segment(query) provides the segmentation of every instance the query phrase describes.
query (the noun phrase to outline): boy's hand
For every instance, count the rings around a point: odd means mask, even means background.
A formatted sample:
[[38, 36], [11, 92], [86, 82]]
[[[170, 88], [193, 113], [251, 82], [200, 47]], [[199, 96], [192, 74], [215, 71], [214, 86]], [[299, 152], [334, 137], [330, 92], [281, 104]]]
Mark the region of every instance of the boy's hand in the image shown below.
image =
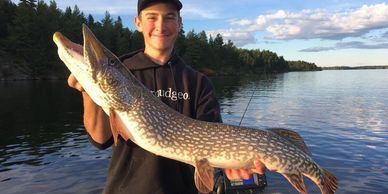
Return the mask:
[[74, 76], [73, 74], [69, 74], [71, 75], [69, 76], [67, 82], [68, 80], [68, 85], [72, 88], [73, 88], [81, 92], [85, 92], [84, 88], [81, 85]]
[[224, 169], [224, 173], [225, 173], [229, 180], [236, 180], [249, 179], [250, 177], [253, 173], [264, 174], [266, 170], [266, 168], [264, 164], [260, 162], [254, 162], [254, 165], [252, 169]]

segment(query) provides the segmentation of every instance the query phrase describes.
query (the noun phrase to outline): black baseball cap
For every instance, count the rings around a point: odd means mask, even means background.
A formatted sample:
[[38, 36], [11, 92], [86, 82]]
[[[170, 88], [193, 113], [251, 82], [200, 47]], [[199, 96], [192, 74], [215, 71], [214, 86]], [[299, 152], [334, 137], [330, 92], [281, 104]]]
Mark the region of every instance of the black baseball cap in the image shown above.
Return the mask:
[[154, 3], [159, 2], [166, 3], [170, 3], [176, 6], [177, 10], [178, 11], [182, 9], [182, 3], [178, 0], [138, 0], [138, 14], [140, 14], [140, 12], [151, 4]]

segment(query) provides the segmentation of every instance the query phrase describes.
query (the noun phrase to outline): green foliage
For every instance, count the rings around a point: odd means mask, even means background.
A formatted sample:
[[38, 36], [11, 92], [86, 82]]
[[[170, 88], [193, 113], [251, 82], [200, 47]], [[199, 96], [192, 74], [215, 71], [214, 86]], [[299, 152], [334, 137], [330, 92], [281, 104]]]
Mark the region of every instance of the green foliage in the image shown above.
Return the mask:
[[[114, 19], [107, 11], [102, 21], [95, 21], [92, 15], [85, 16], [77, 6], [67, 7], [64, 11], [57, 8], [56, 2], [51, 0], [48, 6], [44, 1], [28, 0], [21, 0], [17, 6], [9, 0], [0, 0], [0, 54], [0, 69], [7, 69], [7, 76], [13, 76], [8, 64], [2, 62], [1, 56], [7, 55], [7, 61], [12, 61], [13, 68], [17, 75], [24, 75], [34, 79], [57, 78], [66, 78], [69, 72], [58, 58], [56, 48], [52, 40], [53, 33], [59, 31], [75, 42], [82, 44], [82, 37], [81, 28], [83, 23], [87, 24], [104, 45], [117, 55], [121, 55], [144, 47], [144, 40], [142, 34], [124, 27], [120, 17]], [[220, 34], [208, 37], [205, 31], [197, 33], [193, 30], [186, 33], [182, 28], [178, 36], [175, 47], [176, 52], [185, 59], [188, 64], [201, 71], [214, 74], [234, 74], [240, 72], [268, 72], [275, 73], [301, 69], [316, 70], [308, 62], [288, 62], [282, 57], [270, 51], [252, 50], [238, 48], [229, 40], [224, 40]], [[0, 72], [0, 76], [5, 73]]]
[[290, 71], [320, 71], [323, 69], [319, 67], [317, 67], [314, 63], [310, 63], [303, 61], [288, 61], [289, 65]]
[[10, 24], [9, 21], [12, 21], [16, 13], [16, 5], [15, 5], [9, 0], [0, 0], [0, 40], [7, 36], [8, 36], [9, 31], [8, 29]]

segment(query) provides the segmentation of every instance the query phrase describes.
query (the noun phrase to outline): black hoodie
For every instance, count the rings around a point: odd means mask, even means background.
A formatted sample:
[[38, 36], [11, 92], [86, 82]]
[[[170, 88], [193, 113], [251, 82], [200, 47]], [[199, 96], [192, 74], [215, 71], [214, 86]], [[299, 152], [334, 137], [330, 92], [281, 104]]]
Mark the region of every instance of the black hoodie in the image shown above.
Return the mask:
[[[180, 57], [174, 54], [166, 64], [162, 65], [157, 64], [152, 61], [141, 51], [137, 51], [123, 56], [120, 59], [145, 86], [149, 88], [152, 93], [160, 98], [163, 102], [185, 115], [195, 119], [214, 122], [221, 122], [220, 108], [215, 96], [213, 87], [209, 79], [205, 76], [186, 65]], [[113, 146], [113, 152], [104, 193], [114, 194], [118, 193], [135, 194], [198, 194], [194, 182], [194, 170], [192, 166], [162, 157], [157, 156], [144, 150], [130, 141], [125, 142], [120, 137], [117, 146]], [[94, 142], [97, 147], [104, 148], [108, 147], [112, 145], [112, 140], [103, 145], [99, 145]]]

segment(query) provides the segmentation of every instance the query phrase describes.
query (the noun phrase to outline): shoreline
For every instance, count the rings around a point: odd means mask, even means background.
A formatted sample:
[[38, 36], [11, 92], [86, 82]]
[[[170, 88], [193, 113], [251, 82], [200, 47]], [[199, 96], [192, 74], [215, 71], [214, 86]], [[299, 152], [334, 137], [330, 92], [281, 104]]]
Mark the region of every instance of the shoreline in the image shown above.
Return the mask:
[[[31, 77], [27, 75], [21, 75], [17, 76], [11, 76], [7, 78], [4, 78], [0, 77], [0, 82], [4, 82], [23, 81], [54, 81], [67, 80], [68, 76], [68, 75], [64, 77], [58, 76], [51, 76], [35, 78]], [[388, 69], [388, 66], [371, 66], [349, 67], [344, 67], [340, 66], [342, 67], [322, 67], [321, 71], [352, 70], [384, 70]], [[217, 73], [215, 71], [211, 71], [211, 73], [204, 71], [198, 70], [202, 73], [209, 77], [231, 76], [236, 76], [250, 74], [254, 75], [263, 74], [278, 74], [280, 73], [260, 72], [253, 73], [251, 72], [235, 72], [235, 74], [229, 74], [225, 72], [221, 72]], [[285, 72], [281, 72], [283, 73], [300, 72], [314, 72], [312, 71], [289, 71]]]

